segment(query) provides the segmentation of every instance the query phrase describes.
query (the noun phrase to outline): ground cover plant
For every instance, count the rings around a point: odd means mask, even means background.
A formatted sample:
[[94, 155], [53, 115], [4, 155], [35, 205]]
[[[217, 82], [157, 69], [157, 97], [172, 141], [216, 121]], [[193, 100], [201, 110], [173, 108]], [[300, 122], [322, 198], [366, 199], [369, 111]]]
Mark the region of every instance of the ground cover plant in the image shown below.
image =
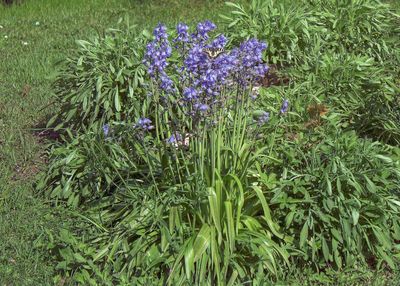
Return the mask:
[[[100, 26], [108, 29], [94, 38], [83, 36], [75, 47], [68, 43], [71, 50], [58, 67], [58, 72], [45, 81], [47, 91], [57, 95], [44, 99], [60, 112], [53, 113], [45, 133], [56, 137], [47, 148], [47, 165], [39, 176], [26, 181], [28, 197], [30, 184], [34, 181], [38, 194], [31, 212], [38, 220], [36, 229], [40, 230], [12, 245], [8, 243], [1, 261], [0, 282], [10, 283], [14, 279], [20, 279], [20, 284], [45, 283], [103, 285], [395, 285], [399, 279], [399, 202], [400, 179], [398, 64], [398, 18], [395, 5], [366, 1], [251, 1], [247, 3], [228, 3], [222, 11], [222, 25], [216, 30], [207, 13], [197, 16], [201, 23], [185, 26], [187, 11], [171, 12], [174, 20], [166, 26], [159, 24], [163, 4], [131, 2], [128, 7], [142, 10], [143, 21], [117, 22], [119, 16], [127, 10], [109, 9], [111, 22]], [[34, 241], [34, 256], [39, 266], [30, 280], [18, 278], [14, 271], [24, 255], [8, 258], [12, 246], [22, 250], [33, 244], [24, 241]], [[2, 222], [16, 212], [7, 212], [18, 198], [6, 191]], [[6, 147], [30, 137], [21, 128], [19, 134], [6, 140]], [[26, 150], [31, 145], [27, 141], [23, 150], [28, 162], [39, 146]], [[223, 7], [218, 1], [210, 1], [198, 7]], [[31, 232], [32, 227], [18, 230], [22, 234]], [[53, 268], [43, 263], [44, 258], [55, 264]], [[180, 1], [169, 3], [172, 10]], [[14, 151], [18, 158], [24, 155]], [[19, 215], [21, 221], [28, 216]]]

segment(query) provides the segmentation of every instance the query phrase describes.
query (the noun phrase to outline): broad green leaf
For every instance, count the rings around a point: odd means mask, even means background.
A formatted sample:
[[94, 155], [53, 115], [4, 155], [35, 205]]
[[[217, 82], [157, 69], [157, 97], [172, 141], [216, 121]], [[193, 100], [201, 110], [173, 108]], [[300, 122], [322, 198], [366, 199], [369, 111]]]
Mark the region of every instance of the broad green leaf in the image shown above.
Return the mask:
[[324, 237], [322, 237], [322, 250], [325, 261], [325, 262], [329, 262], [330, 258], [330, 254], [328, 245]]
[[352, 209], [352, 214], [353, 224], [354, 226], [357, 225], [359, 217], [359, 213], [356, 209]]
[[281, 238], [284, 236], [283, 235], [279, 233], [275, 227], [275, 223], [273, 221], [271, 216], [270, 209], [266, 201], [264, 194], [263, 194], [261, 189], [257, 186], [253, 186], [253, 188], [257, 195], [262, 206], [264, 213], [264, 217], [267, 223], [271, 230], [271, 232], [279, 238]]
[[300, 234], [300, 240], [299, 244], [300, 248], [304, 248], [303, 247], [308, 237], [308, 223], [306, 222], [303, 226], [301, 231]]
[[235, 247], [235, 233], [234, 220], [233, 215], [232, 204], [230, 201], [224, 201], [226, 218], [227, 232], [227, 236], [230, 248], [231, 253], [234, 253]]
[[118, 87], [116, 87], [114, 100], [116, 111], [119, 112], [121, 111], [120, 96], [119, 92]]
[[193, 249], [194, 257], [193, 262], [196, 262], [206, 250], [209, 247], [211, 238], [210, 237], [210, 228], [208, 224], [204, 224], [197, 235], [197, 236], [193, 245]]

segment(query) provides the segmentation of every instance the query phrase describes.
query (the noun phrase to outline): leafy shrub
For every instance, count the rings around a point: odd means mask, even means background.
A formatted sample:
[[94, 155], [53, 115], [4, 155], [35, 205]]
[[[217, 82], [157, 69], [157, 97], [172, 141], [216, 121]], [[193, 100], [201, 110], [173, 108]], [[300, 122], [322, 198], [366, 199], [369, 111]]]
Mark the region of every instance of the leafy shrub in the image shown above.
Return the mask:
[[42, 190], [49, 190], [49, 197], [57, 200], [67, 200], [67, 204], [73, 206], [77, 206], [82, 203], [86, 203], [95, 199], [99, 199], [113, 191], [127, 172], [131, 172], [136, 167], [131, 161], [126, 159], [128, 155], [121, 145], [110, 140], [105, 140], [104, 134], [96, 134], [94, 131], [74, 137], [70, 134], [69, 138], [61, 144], [53, 145], [49, 152], [49, 159], [50, 163], [47, 171], [41, 178], [37, 187]]
[[[272, 119], [269, 124], [264, 126], [260, 144], [267, 147], [269, 151], [259, 172], [269, 174], [269, 178], [276, 177], [272, 182], [272, 193], [267, 194], [270, 200], [273, 217], [277, 219], [285, 234], [292, 238], [298, 253], [292, 256], [296, 265], [307, 268], [312, 265], [322, 272], [332, 267], [351, 267], [367, 261], [371, 265], [372, 261], [385, 261], [393, 268], [397, 267], [398, 259], [399, 211], [398, 197], [400, 188], [399, 149], [376, 142], [359, 139], [354, 132], [343, 132], [340, 128], [340, 118], [330, 106], [326, 109], [326, 101], [318, 102], [319, 90], [314, 90], [314, 94], [308, 91], [306, 82], [290, 87], [276, 87], [263, 91], [260, 95], [262, 104], [271, 108], [273, 102], [284, 94], [291, 104], [291, 108], [288, 114], [278, 120]], [[310, 97], [303, 97], [306, 92]]]
[[230, 15], [221, 16], [228, 25], [230, 38], [235, 42], [254, 37], [268, 41], [269, 47], [268, 51], [266, 52], [268, 61], [274, 63], [287, 63], [301, 61], [301, 54], [298, 52], [305, 49], [310, 37], [308, 20], [311, 15], [304, 4], [299, 1], [273, 1], [253, 0], [248, 8], [242, 5], [231, 2], [227, 2], [228, 6], [234, 8]]
[[310, 9], [313, 11], [313, 15], [316, 20], [314, 24], [317, 28], [316, 30], [321, 37], [327, 50], [339, 53], [354, 53], [371, 57], [381, 62], [387, 60], [392, 60], [395, 50], [400, 47], [397, 40], [400, 34], [399, 19], [391, 9], [389, 5], [376, 0], [341, 0], [337, 1], [329, 0], [322, 1], [311, 1]]
[[274, 189], [271, 204], [273, 216], [279, 219], [279, 225], [285, 225], [285, 232], [293, 236], [297, 247], [300, 251], [298, 259], [302, 261], [311, 261], [316, 267], [323, 269], [333, 264], [340, 268], [344, 266], [350, 266], [362, 259], [379, 258], [393, 268], [397, 267], [394, 257], [399, 256], [396, 246], [400, 234], [399, 221], [400, 202], [398, 198], [400, 187], [399, 161], [393, 161], [393, 152], [391, 148], [383, 146], [379, 143], [361, 140], [353, 133], [336, 134], [325, 131], [324, 133], [310, 133], [297, 141], [278, 144], [272, 154], [284, 162], [283, 167], [277, 166], [282, 174], [282, 178]]
[[253, 0], [249, 6], [227, 2], [228, 6], [233, 8], [229, 15], [222, 16], [228, 26], [228, 30], [232, 38], [238, 41], [251, 37], [255, 37], [268, 41], [270, 47], [268, 53], [269, 60], [275, 63], [303, 63], [310, 49], [315, 48], [316, 41], [318, 41], [318, 48], [323, 53], [352, 53], [372, 57], [380, 62], [398, 60], [397, 51], [399, 47], [398, 38], [400, 32], [399, 17], [391, 10], [390, 6], [375, 0], [344, 0], [336, 1], [332, 0], [316, 1], [269, 1]]
[[50, 121], [48, 125], [52, 125], [57, 121], [57, 128], [68, 127], [76, 130], [99, 129], [105, 124], [114, 120], [123, 120], [136, 110], [140, 110], [140, 100], [144, 97], [142, 88], [144, 71], [141, 61], [143, 56], [143, 47], [146, 37], [139, 37], [131, 28], [124, 32], [115, 29], [111, 30], [102, 37], [95, 38], [92, 42], [86, 41], [77, 41], [79, 47], [73, 55], [65, 60], [61, 71], [55, 84], [58, 100], [61, 106], [60, 114], [56, 114]]
[[325, 54], [320, 56], [318, 61], [314, 61], [312, 65], [306, 64], [297, 67], [290, 70], [289, 73], [294, 80], [299, 82], [308, 87], [302, 92], [309, 95], [311, 90], [318, 91], [318, 100], [323, 101], [329, 108], [334, 110], [340, 119], [340, 125], [345, 128], [351, 128], [355, 129], [360, 133], [387, 142], [396, 143], [400, 142], [400, 122], [396, 117], [396, 106], [398, 106], [398, 89], [395, 85], [393, 76], [387, 75], [384, 68], [380, 66], [371, 58], [349, 54]]
[[[104, 136], [88, 133], [75, 139], [68, 146], [54, 149], [54, 160], [47, 177], [47, 182], [56, 181], [50, 194], [63, 199], [90, 198], [82, 206], [87, 218], [102, 233], [68, 248], [63, 270], [76, 273], [75, 279], [88, 279], [87, 268], [96, 275], [99, 282], [116, 283], [121, 278], [110, 273], [110, 262], [113, 261], [113, 268], [138, 284], [147, 283], [149, 279], [169, 284], [240, 284], [247, 281], [273, 279], [288, 262], [288, 253], [281, 233], [271, 217], [266, 195], [268, 184], [257, 176], [252, 167], [265, 149], [255, 149], [252, 143], [259, 127], [268, 121], [270, 114], [260, 111], [253, 115], [251, 93], [251, 86], [265, 74], [267, 67], [262, 61], [261, 55], [266, 45], [254, 39], [245, 42], [238, 47], [214, 56], [218, 49], [226, 45], [227, 39], [222, 35], [210, 39], [209, 34], [216, 26], [207, 21], [199, 24], [192, 35], [185, 24], [179, 24], [174, 39], [174, 50], [170, 44], [165, 26], [159, 24], [154, 32], [155, 40], [147, 44], [144, 62], [150, 76], [149, 95], [142, 103], [141, 115], [133, 125], [127, 121], [104, 126]], [[72, 186], [76, 193], [68, 192]], [[134, 278], [144, 275], [145, 279]], [[78, 256], [80, 265], [76, 265]]]
[[[88, 113], [83, 112], [84, 98], [95, 98], [97, 79], [102, 74], [114, 74], [105, 62], [100, 65], [99, 73], [92, 74], [85, 69], [79, 70], [83, 75], [67, 81], [83, 88], [74, 94], [83, 100], [77, 101], [71, 97], [63, 104], [63, 119], [75, 130], [91, 129], [83, 135], [73, 136], [52, 150], [49, 170], [41, 185], [52, 197], [79, 207], [74, 214], [79, 222], [74, 234], [63, 231], [48, 246], [60, 256], [59, 268], [73, 282], [94, 285], [103, 284], [220, 285], [266, 284], [285, 276], [290, 259], [303, 269], [311, 266], [328, 273], [332, 267], [340, 268], [375, 258], [381, 266], [383, 261], [394, 269], [399, 257], [397, 242], [400, 238], [398, 193], [400, 188], [399, 150], [379, 143], [359, 139], [354, 133], [341, 131], [350, 127], [390, 142], [396, 142], [398, 127], [396, 120], [397, 91], [392, 70], [372, 59], [385, 60], [394, 55], [378, 57], [374, 53], [378, 46], [360, 40], [363, 29], [343, 43], [328, 43], [336, 32], [321, 37], [319, 33], [335, 27], [330, 21], [344, 1], [329, 2], [328, 11], [319, 16], [315, 0], [303, 5], [286, 2], [254, 1], [250, 13], [239, 5], [229, 3], [238, 19], [226, 18], [243, 33], [232, 32], [231, 43], [223, 34], [215, 38], [208, 36], [216, 26], [208, 21], [199, 24], [193, 34], [185, 24], [179, 24], [171, 42], [165, 26], [159, 24], [154, 31], [154, 38], [142, 52], [141, 38], [133, 43], [144, 57], [135, 57], [138, 80], [133, 97], [125, 96], [126, 101], [117, 111], [111, 87], [107, 108], [91, 106]], [[269, 60], [282, 64], [297, 63], [289, 72], [295, 84], [266, 90], [254, 88], [268, 71], [261, 54], [266, 54]], [[255, 36], [271, 38], [270, 50], [265, 51], [266, 45], [254, 39], [247, 40], [238, 47], [224, 50], [229, 45]], [[348, 14], [340, 7], [340, 19], [356, 19], [364, 12], [353, 5]], [[92, 50], [86, 58], [89, 71], [98, 58]], [[367, 57], [349, 42], [358, 42], [369, 53]], [[379, 126], [385, 126], [385, 134], [377, 133]], [[121, 69], [133, 76], [132, 67]], [[133, 90], [131, 81], [123, 90]], [[114, 53], [115, 46], [103, 49]], [[386, 42], [384, 31], [378, 38]], [[315, 106], [323, 108], [317, 112], [311, 111]], [[281, 39], [276, 27], [284, 31]], [[354, 48], [354, 54], [342, 53]]]

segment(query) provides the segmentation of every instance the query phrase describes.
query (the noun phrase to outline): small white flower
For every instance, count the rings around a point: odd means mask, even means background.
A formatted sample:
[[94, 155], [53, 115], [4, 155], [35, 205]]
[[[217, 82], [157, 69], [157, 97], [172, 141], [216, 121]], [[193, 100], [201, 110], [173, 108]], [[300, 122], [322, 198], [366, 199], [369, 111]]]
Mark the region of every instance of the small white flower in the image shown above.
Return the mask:
[[22, 42], [23, 45], [27, 46], [28, 44], [28, 42], [24, 42], [26, 41]]
[[0, 27], [0, 29], [3, 29], [4, 28], [1, 24]]
[[40, 24], [40, 22], [38, 21], [34, 24], [37, 26], [41, 25]]
[[8, 39], [8, 36], [6, 35], [3, 37], [6, 39]]

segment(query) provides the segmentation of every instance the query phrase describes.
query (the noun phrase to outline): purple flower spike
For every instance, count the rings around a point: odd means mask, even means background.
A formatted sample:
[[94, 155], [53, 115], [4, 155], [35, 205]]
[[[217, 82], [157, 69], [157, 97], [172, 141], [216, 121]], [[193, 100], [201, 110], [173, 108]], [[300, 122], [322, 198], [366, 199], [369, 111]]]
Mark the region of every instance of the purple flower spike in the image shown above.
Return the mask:
[[259, 117], [258, 122], [259, 123], [257, 124], [262, 125], [268, 122], [270, 118], [270, 114], [269, 112], [265, 112]]
[[216, 25], [210, 21], [209, 20], [205, 20], [207, 21], [201, 22], [197, 25], [197, 33], [196, 33], [193, 35], [192, 36], [194, 40], [199, 41], [208, 40], [209, 36], [208, 37], [208, 33], [216, 29]]
[[187, 88], [186, 88], [183, 93], [184, 99], [189, 101], [197, 98], [197, 95], [198, 93], [195, 88], [191, 87]]
[[173, 85], [173, 81], [165, 74], [163, 74], [160, 78], [161, 81], [160, 86], [161, 89], [168, 93], [172, 92], [174, 90]]
[[180, 134], [175, 134], [171, 135], [167, 140], [167, 143], [171, 144], [175, 144], [179, 141], [182, 141], [182, 135]]
[[146, 47], [146, 51], [143, 63], [147, 66], [150, 77], [158, 84], [161, 89], [167, 93], [171, 93], [174, 91], [173, 84], [172, 80], [168, 76], [165, 71], [168, 65], [167, 59], [172, 55], [172, 49], [168, 40], [168, 36], [166, 27], [162, 24], [158, 24], [153, 33], [155, 37], [155, 40], [149, 43]]
[[[263, 51], [267, 48], [267, 44], [256, 39], [247, 40], [237, 48], [230, 50], [224, 50], [228, 42], [227, 36], [221, 35], [211, 38], [211, 32], [216, 29], [216, 25], [210, 21], [199, 22], [193, 34], [189, 34], [189, 28], [185, 23], [179, 23], [176, 27], [176, 37], [171, 48], [166, 27], [160, 24], [154, 30], [155, 39], [147, 45], [144, 61], [150, 76], [158, 91], [161, 105], [175, 97], [185, 113], [190, 116], [194, 116], [199, 123], [201, 119], [207, 120], [208, 115], [220, 108], [230, 109], [230, 96], [234, 96], [236, 88], [241, 93], [248, 94], [246, 88], [257, 85], [259, 81], [268, 71], [268, 67], [263, 60]], [[268, 122], [270, 114], [267, 112], [257, 119], [260, 124]], [[141, 122], [137, 125], [147, 130], [151, 123]], [[284, 113], [288, 111], [288, 103], [285, 103], [280, 112]], [[250, 97], [254, 99], [258, 93], [250, 91]], [[170, 60], [174, 48], [174, 59]], [[169, 138], [177, 140], [177, 136]], [[172, 78], [172, 74], [178, 76]]]
[[139, 128], [144, 130], [147, 131], [154, 129], [154, 127], [151, 120], [147, 118], [140, 118], [135, 126], [135, 128]]
[[280, 110], [280, 114], [283, 114], [287, 112], [289, 107], [289, 101], [286, 99], [285, 98], [282, 104], [282, 106]]
[[202, 112], [206, 112], [209, 108], [210, 107], [206, 104], [195, 104], [195, 106], [194, 106], [198, 111]]
[[155, 29], [154, 29], [153, 34], [155, 37], [157, 42], [158, 41], [167, 40], [168, 38], [167, 30], [166, 26], [160, 23], [159, 23]]
[[184, 42], [188, 42], [189, 40], [189, 36], [188, 31], [189, 29], [187, 25], [183, 23], [179, 23], [176, 28], [178, 36], [176, 37], [175, 41]]
[[224, 35], [222, 35], [218, 36], [215, 40], [213, 40], [211, 44], [211, 48], [222, 48], [220, 49], [224, 48], [227, 43], [228, 40], [227, 39]]
[[107, 124], [106, 124], [102, 126], [104, 136], [107, 137], [109, 133], [110, 129], [109, 125]]

